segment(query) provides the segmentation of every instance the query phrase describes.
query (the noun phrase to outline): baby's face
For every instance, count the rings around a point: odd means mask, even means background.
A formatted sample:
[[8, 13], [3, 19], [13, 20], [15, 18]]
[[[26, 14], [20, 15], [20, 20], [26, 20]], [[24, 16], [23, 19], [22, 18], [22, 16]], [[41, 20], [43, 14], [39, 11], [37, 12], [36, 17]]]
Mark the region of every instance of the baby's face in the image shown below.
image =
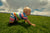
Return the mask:
[[27, 16], [29, 16], [31, 12], [31, 9], [29, 7], [25, 7], [23, 11]]
[[29, 16], [31, 12], [31, 10], [26, 10], [25, 13], [28, 17]]

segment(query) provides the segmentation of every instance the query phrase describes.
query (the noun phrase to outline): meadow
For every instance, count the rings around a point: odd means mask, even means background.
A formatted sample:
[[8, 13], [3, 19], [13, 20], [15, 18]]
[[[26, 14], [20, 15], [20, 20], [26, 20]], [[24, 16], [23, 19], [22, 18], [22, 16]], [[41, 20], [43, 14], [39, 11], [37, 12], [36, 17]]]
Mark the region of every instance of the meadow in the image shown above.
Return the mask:
[[21, 20], [16, 23], [12, 25], [9, 24], [9, 20], [10, 14], [4, 13], [0, 13], [0, 33], [50, 33], [50, 17], [44, 16], [36, 16], [34, 15], [30, 16], [32, 15], [28, 16], [28, 19], [32, 22], [30, 23], [36, 24], [36, 27], [32, 27], [34, 26], [27, 24], [29, 23], [24, 23], [24, 20]]

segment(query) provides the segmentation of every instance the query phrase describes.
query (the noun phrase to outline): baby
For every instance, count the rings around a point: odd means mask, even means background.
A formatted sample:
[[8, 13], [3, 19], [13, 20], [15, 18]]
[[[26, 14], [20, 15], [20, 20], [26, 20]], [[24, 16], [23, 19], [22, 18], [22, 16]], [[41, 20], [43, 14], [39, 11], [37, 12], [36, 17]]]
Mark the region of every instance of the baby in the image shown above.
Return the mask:
[[28, 7], [24, 7], [23, 13], [14, 13], [16, 12], [12, 13], [11, 14], [10, 18], [9, 23], [14, 23], [15, 18], [18, 22], [20, 19], [24, 19], [24, 21], [33, 26], [35, 26], [35, 24], [33, 24], [28, 20], [27, 16], [29, 16], [31, 12], [31, 9]]

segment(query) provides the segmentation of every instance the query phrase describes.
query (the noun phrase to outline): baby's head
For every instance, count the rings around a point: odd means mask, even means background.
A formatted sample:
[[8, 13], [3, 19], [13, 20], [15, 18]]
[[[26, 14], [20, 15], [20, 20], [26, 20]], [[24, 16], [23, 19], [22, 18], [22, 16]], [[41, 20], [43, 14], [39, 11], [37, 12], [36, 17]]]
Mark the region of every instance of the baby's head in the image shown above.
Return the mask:
[[29, 14], [30, 16], [31, 10], [29, 7], [24, 7], [24, 8], [23, 12], [28, 16]]

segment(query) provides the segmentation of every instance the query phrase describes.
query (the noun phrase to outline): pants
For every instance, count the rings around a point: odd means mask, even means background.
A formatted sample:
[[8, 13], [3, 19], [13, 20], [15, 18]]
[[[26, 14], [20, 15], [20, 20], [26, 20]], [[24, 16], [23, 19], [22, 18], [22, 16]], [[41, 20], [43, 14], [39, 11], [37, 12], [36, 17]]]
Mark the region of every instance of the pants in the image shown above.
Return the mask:
[[11, 13], [9, 21], [9, 23], [14, 23], [15, 19], [16, 20], [18, 19], [15, 17], [13, 13]]

